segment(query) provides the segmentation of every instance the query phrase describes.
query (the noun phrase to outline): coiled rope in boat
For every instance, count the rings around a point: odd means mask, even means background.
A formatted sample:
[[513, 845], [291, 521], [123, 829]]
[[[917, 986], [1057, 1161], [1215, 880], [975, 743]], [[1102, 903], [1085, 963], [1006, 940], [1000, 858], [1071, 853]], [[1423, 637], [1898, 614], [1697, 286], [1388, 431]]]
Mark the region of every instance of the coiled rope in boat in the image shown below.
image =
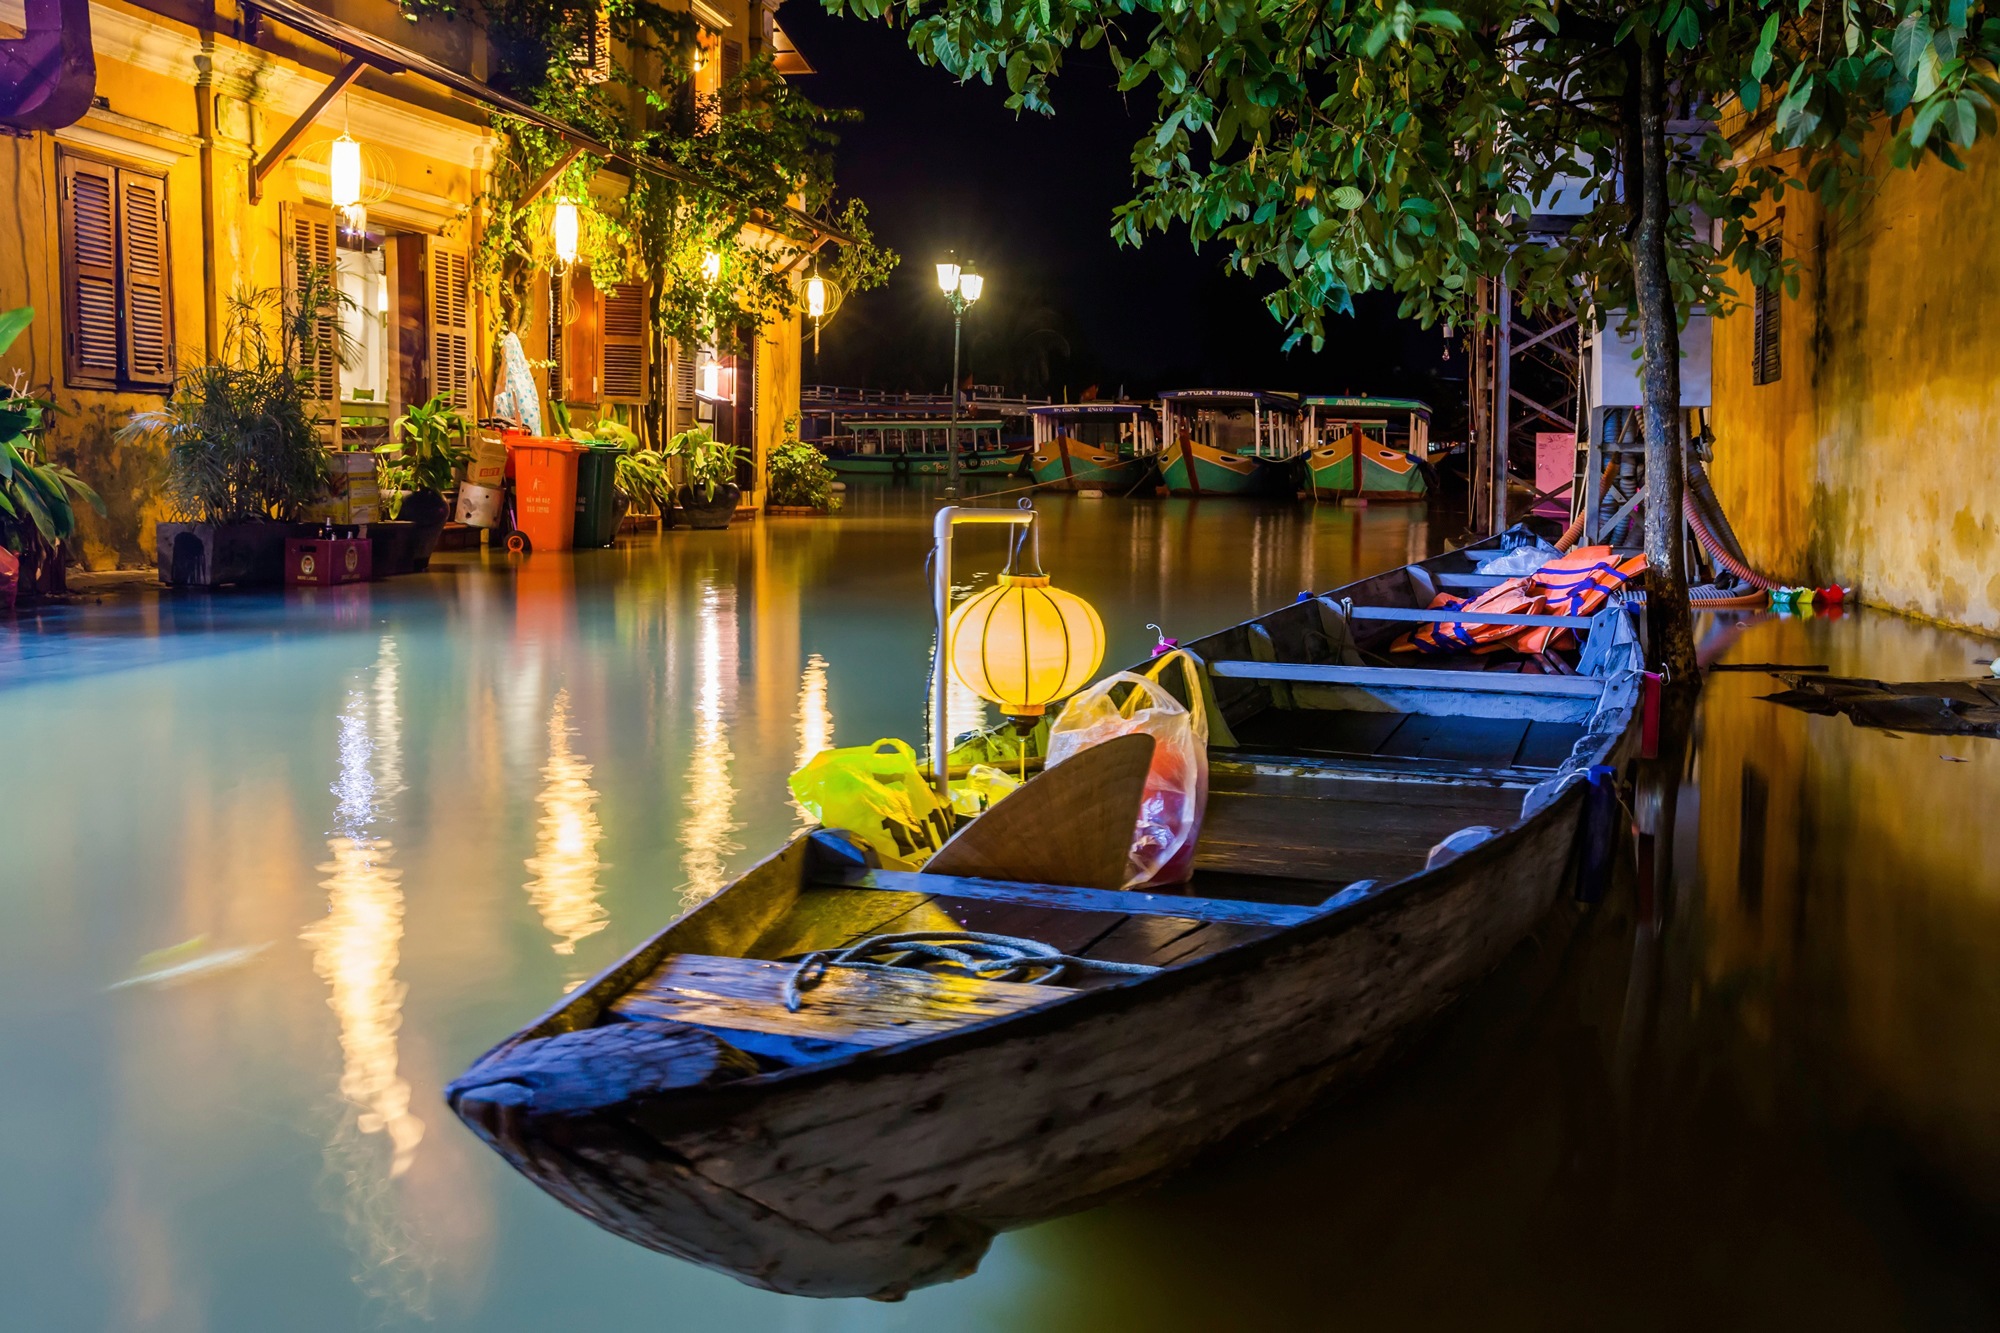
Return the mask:
[[1104, 961], [1065, 954], [1053, 946], [1037, 940], [986, 933], [937, 931], [877, 935], [840, 950], [821, 950], [804, 955], [786, 980], [783, 996], [788, 1011], [798, 1011], [805, 991], [818, 987], [832, 967], [881, 972], [922, 972], [1032, 985], [1052, 983], [1070, 970], [1145, 975], [1161, 970], [1153, 965]]

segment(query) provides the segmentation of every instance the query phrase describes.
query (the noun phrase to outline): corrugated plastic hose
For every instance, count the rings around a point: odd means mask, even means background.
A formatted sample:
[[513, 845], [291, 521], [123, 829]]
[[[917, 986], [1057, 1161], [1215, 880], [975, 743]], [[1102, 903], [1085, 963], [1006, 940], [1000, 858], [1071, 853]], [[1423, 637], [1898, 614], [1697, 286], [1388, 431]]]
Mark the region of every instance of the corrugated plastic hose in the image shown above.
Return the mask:
[[[1748, 585], [1767, 592], [1780, 585], [1753, 570], [1740, 555], [1740, 548], [1734, 552], [1711, 526], [1698, 497], [1704, 492], [1713, 502], [1713, 491], [1708, 486], [1705, 474], [1697, 461], [1691, 469], [1691, 476], [1700, 476], [1700, 482], [1686, 487], [1683, 496], [1683, 513], [1702, 546], [1716, 562]], [[1738, 600], [1742, 595], [1715, 589], [1695, 588], [1690, 591], [1690, 599], [1697, 604]], [[1560, 552], [1572, 549], [1583, 533], [1584, 515], [1580, 514], [1558, 540], [1556, 546]], [[1607, 466], [1604, 481], [1609, 481], [1611, 468]], [[1726, 532], [1726, 518], [1721, 518], [1720, 522]], [[1644, 496], [1643, 485], [1636, 494]], [[1715, 504], [1718, 516], [1721, 506]]]

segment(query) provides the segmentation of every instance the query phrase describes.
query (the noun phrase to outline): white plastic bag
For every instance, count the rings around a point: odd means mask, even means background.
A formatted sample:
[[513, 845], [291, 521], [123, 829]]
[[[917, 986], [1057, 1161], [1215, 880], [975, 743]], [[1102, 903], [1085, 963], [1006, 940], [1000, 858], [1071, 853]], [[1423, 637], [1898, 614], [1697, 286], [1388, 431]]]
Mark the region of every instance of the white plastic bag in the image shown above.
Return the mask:
[[[1120, 735], [1143, 733], [1154, 737], [1155, 749], [1144, 790], [1128, 866], [1127, 888], [1147, 888], [1185, 882], [1190, 876], [1207, 793], [1207, 751], [1205, 714], [1192, 714], [1155, 680], [1122, 671], [1097, 683], [1070, 699], [1051, 728], [1046, 763], [1051, 768], [1085, 749]], [[1112, 696], [1127, 689], [1122, 706]]]

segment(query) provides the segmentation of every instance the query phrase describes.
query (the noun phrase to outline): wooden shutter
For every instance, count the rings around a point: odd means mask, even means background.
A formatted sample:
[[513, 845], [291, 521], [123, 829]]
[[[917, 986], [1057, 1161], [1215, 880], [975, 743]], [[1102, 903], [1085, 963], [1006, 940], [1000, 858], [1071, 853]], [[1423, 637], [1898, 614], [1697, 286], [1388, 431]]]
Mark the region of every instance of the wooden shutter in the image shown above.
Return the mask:
[[172, 348], [165, 184], [161, 177], [122, 169], [118, 173], [124, 339], [124, 381], [133, 388], [170, 388], [172, 377]]
[[724, 39], [721, 44], [720, 79], [723, 90], [723, 107], [725, 111], [736, 111], [740, 104], [740, 99], [729, 90], [730, 82], [741, 75], [743, 64], [743, 48], [740, 42]]
[[582, 268], [573, 268], [567, 278], [565, 339], [562, 360], [563, 368], [564, 400], [568, 402], [596, 402], [599, 396], [599, 359], [601, 351], [601, 300], [588, 271]]
[[[281, 207], [281, 228], [288, 254], [283, 274], [288, 304], [301, 299], [299, 293], [308, 274], [318, 269], [331, 277], [337, 269], [336, 221], [330, 208], [288, 202]], [[337, 307], [326, 310], [314, 322], [314, 343], [302, 368], [310, 372], [310, 393], [323, 412], [332, 417], [340, 395], [339, 371], [340, 323]]]
[[[1776, 382], [1781, 376], [1782, 303], [1784, 298], [1782, 288], [1775, 284], [1782, 280], [1774, 274], [1773, 286], [1757, 286], [1753, 299], [1753, 383], [1759, 385]], [[1760, 245], [1774, 266], [1782, 262], [1782, 235], [1774, 235]]]
[[65, 154], [61, 157], [60, 240], [62, 250], [65, 378], [72, 386], [106, 388], [116, 387], [120, 351], [116, 208], [118, 171], [110, 166]]
[[547, 373], [547, 396], [552, 401], [564, 401], [565, 286], [566, 282], [562, 276], [553, 274], [547, 279], [546, 320], [546, 350], [549, 363]]
[[646, 286], [642, 283], [624, 283], [610, 290], [604, 298], [603, 312], [602, 399], [615, 403], [642, 404], [647, 402], [647, 338], [648, 328]]
[[696, 386], [697, 364], [694, 346], [686, 342], [675, 339], [671, 346], [672, 368], [670, 431], [675, 434], [690, 429], [696, 424]]
[[464, 251], [450, 249], [433, 237], [427, 243], [427, 270], [429, 330], [429, 389], [432, 397], [444, 393], [451, 408], [464, 413], [472, 411], [472, 326], [469, 258]]

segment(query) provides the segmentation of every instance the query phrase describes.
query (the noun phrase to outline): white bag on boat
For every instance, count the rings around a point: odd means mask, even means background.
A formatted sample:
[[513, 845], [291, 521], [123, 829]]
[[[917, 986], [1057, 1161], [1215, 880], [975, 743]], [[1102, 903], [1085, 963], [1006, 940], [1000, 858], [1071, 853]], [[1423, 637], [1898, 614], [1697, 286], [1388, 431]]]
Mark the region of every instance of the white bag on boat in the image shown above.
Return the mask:
[[[1123, 671], [1102, 680], [1070, 699], [1050, 729], [1046, 765], [1051, 768], [1085, 749], [1121, 735], [1143, 733], [1153, 736], [1155, 749], [1144, 790], [1129, 861], [1128, 888], [1144, 888], [1184, 882], [1192, 872], [1193, 849], [1200, 830], [1207, 791], [1207, 749], [1205, 716], [1191, 713], [1156, 680]], [[1112, 697], [1123, 692], [1123, 703]]]

